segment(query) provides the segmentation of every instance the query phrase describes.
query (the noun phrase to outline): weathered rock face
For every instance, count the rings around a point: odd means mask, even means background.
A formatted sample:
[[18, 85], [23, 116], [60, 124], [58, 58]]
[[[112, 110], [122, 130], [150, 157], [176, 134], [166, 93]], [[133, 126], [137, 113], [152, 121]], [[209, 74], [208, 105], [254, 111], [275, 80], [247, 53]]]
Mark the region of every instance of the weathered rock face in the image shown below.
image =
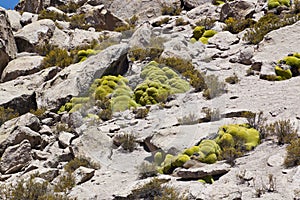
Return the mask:
[[15, 38], [19, 52], [23, 52], [25, 51], [30, 52], [34, 52], [35, 49], [37, 45], [41, 45], [47, 43], [49, 40], [53, 35], [55, 28], [55, 24], [52, 20], [46, 19], [44, 19], [27, 25], [21, 29], [15, 34]]
[[220, 15], [220, 20], [223, 21], [230, 17], [232, 17], [238, 19], [250, 18], [255, 12], [255, 4], [251, 2], [242, 0], [238, 0], [240, 1], [228, 2], [230, 3], [225, 3], [222, 7]]
[[72, 0], [21, 0], [17, 5], [15, 8], [17, 11], [24, 11], [33, 13], [37, 13], [44, 9], [45, 8], [51, 6], [56, 6], [66, 4], [69, 2], [74, 1]]
[[14, 10], [8, 10], [6, 11], [11, 25], [13, 31], [17, 31], [22, 28], [22, 26], [20, 22], [21, 21], [21, 17], [20, 13]]
[[19, 144], [14, 146], [8, 147], [2, 156], [2, 158], [0, 162], [0, 169], [2, 173], [13, 173], [18, 171], [24, 167], [29, 164], [29, 162], [33, 159], [31, 155], [31, 146], [28, 140], [25, 140]]
[[50, 109], [56, 110], [73, 96], [84, 95], [87, 91], [94, 79], [106, 75], [111, 74], [115, 75], [122, 74], [126, 73], [128, 69], [128, 61], [127, 59], [128, 45], [124, 44], [121, 44], [110, 47], [98, 54], [81, 63], [74, 64], [64, 69], [55, 77], [51, 80], [42, 85], [37, 93], [37, 99], [38, 107], [46, 107]]
[[40, 71], [40, 66], [42, 62], [43, 58], [42, 56], [25, 56], [23, 57], [22, 57], [15, 59], [8, 63], [7, 67], [4, 70], [1, 77], [1, 81], [4, 82], [15, 79], [20, 76], [23, 76], [32, 74], [37, 72]]
[[120, 19], [108, 10], [104, 8], [104, 5], [94, 6], [88, 5], [88, 4], [81, 7], [78, 12], [81, 14], [85, 14], [85, 18], [87, 23], [92, 25], [98, 30], [108, 30], [112, 31], [113, 30], [117, 27], [122, 26], [127, 24], [126, 22]]
[[17, 49], [10, 23], [8, 19], [8, 17], [5, 10], [1, 8], [0, 9], [0, 61], [1, 59], [0, 66], [0, 74], [1, 76], [2, 72], [10, 60], [14, 59], [16, 57]]
[[209, 2], [206, 0], [185, 0], [181, 1], [183, 2], [183, 7], [184, 5], [185, 9], [190, 10], [199, 6], [203, 4]]

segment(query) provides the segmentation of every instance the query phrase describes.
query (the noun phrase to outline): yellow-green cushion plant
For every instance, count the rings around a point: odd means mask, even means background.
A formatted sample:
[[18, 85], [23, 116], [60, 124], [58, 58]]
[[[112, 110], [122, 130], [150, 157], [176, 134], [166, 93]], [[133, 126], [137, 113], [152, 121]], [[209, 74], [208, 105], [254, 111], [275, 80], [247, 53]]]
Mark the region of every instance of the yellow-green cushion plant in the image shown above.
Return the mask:
[[217, 31], [213, 30], [207, 30], [203, 33], [202, 37], [204, 37], [208, 38], [213, 37], [216, 33], [217, 35]]
[[193, 33], [193, 38], [195, 38], [196, 40], [200, 40], [199, 39], [203, 34], [205, 30], [205, 27], [203, 26], [198, 26], [194, 28]]
[[[246, 150], [251, 150], [258, 145], [260, 140], [259, 136], [259, 132], [255, 129], [254, 128], [250, 128], [246, 125], [242, 124], [233, 124], [229, 125], [225, 125], [221, 127], [220, 128], [218, 132], [218, 137], [216, 138], [216, 142], [221, 145], [222, 144], [226, 143], [227, 144], [232, 144], [232, 140], [234, 140], [232, 147], [235, 147], [238, 142], [242, 142]], [[228, 135], [229, 134], [233, 137], [229, 137]]]
[[86, 57], [92, 56], [90, 55], [94, 55], [98, 52], [92, 49], [88, 49], [86, 50], [82, 50], [78, 51], [77, 55], [78, 57], [79, 62], [82, 62], [88, 58]]
[[285, 70], [278, 66], [275, 66], [275, 72], [277, 76], [276, 75], [276, 80], [284, 80], [292, 78], [292, 73], [290, 69], [287, 69]]
[[285, 6], [290, 7], [290, 1], [288, 0], [268, 0], [268, 8], [270, 9], [277, 8], [279, 6]]

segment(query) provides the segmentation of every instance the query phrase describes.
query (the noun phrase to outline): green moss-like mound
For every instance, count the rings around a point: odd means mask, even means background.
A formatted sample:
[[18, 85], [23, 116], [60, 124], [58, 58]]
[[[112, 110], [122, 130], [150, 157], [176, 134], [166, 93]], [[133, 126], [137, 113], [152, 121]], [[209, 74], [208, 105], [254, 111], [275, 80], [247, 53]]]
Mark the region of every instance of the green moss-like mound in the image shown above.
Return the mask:
[[192, 43], [196, 43], [194, 42], [199, 41], [203, 43], [204, 44], [208, 44], [208, 39], [214, 36], [217, 32], [214, 30], [204, 30], [206, 29], [202, 26], [197, 26], [194, 30], [192, 39], [191, 40]]
[[82, 62], [87, 59], [87, 57], [97, 54], [98, 52], [92, 49], [88, 49], [86, 50], [82, 50], [78, 51], [77, 55], [79, 62]]
[[[222, 146], [223, 148], [225, 143], [227, 147], [234, 147], [238, 144], [236, 143], [242, 143], [246, 150], [251, 150], [259, 144], [260, 140], [259, 136], [259, 132], [256, 129], [250, 128], [245, 125], [235, 124], [231, 124], [233, 125], [225, 125], [219, 128], [218, 137], [216, 138], [216, 142]], [[228, 136], [229, 133], [233, 137]]]
[[197, 26], [193, 31], [193, 38], [195, 38], [196, 40], [200, 40], [199, 39], [203, 34], [205, 31], [205, 27], [203, 26]]
[[278, 66], [275, 67], [275, 72], [277, 76], [276, 79], [277, 80], [284, 80], [292, 78], [292, 73], [290, 69], [287, 69], [285, 70]]
[[290, 7], [290, 1], [288, 0], [268, 0], [268, 9], [278, 8], [276, 7], [280, 6], [285, 6]]

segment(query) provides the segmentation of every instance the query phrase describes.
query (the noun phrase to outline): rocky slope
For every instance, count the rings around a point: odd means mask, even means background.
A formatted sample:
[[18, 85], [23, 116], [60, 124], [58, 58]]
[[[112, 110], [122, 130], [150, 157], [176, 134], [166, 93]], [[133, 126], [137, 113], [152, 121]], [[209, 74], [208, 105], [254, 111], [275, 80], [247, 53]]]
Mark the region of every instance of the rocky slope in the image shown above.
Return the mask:
[[[300, 77], [300, 25], [299, 4], [295, 2], [275, 5], [263, 0], [237, 0], [228, 2], [193, 0], [118, 1], [86, 0], [72, 0], [40, 1], [22, 0], [13, 11], [0, 8], [0, 186], [0, 199], [155, 199], [193, 199], [289, 199], [300, 200], [300, 152], [295, 141], [299, 141], [299, 131], [300, 109], [299, 105]], [[232, 154], [225, 155], [226, 146], [218, 141], [224, 125], [249, 123], [247, 128], [253, 132], [255, 127], [259, 132], [259, 144], [247, 149], [247, 140], [253, 140], [252, 136], [241, 141], [234, 141]], [[194, 146], [201, 147], [201, 142], [207, 139], [214, 141], [220, 150], [214, 150], [219, 160], [210, 165], [201, 156], [202, 151], [183, 153], [186, 149]], [[166, 169], [167, 160], [157, 163], [159, 155], [174, 154], [170, 169]], [[294, 144], [293, 165], [286, 165], [290, 144]], [[259, 124], [258, 113], [252, 125], [253, 114], [261, 111], [266, 120]], [[147, 190], [140, 192], [142, 188], [155, 181], [163, 181], [162, 185], [148, 186]], [[277, 121], [284, 125], [275, 129]], [[281, 135], [288, 135], [281, 143]], [[37, 189], [30, 194], [30, 186]], [[187, 159], [183, 162], [180, 155]], [[289, 134], [294, 137], [288, 140]]]

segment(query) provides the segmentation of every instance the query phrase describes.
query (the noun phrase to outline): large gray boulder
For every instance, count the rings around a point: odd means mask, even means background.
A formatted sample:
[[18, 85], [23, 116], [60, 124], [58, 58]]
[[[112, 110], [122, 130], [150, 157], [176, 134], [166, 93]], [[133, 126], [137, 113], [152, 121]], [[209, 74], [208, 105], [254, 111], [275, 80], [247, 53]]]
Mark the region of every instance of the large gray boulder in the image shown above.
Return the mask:
[[98, 30], [108, 30], [112, 31], [117, 27], [126, 25], [127, 23], [123, 20], [119, 18], [109, 11], [110, 10], [105, 9], [104, 5], [92, 6], [88, 4], [81, 7], [78, 12], [80, 14], [84, 14], [87, 23], [90, 24]]
[[43, 107], [48, 108], [54, 110], [58, 110], [60, 106], [68, 101], [72, 96], [76, 96], [85, 95], [94, 79], [98, 78], [104, 75], [114, 75], [123, 74], [127, 72], [128, 68], [128, 58], [127, 60], [128, 44], [121, 44], [119, 45], [111, 46], [95, 56], [89, 57], [86, 61], [69, 66], [57, 74], [52, 80], [48, 81], [42, 85], [39, 89], [37, 93], [37, 101], [38, 107]]
[[151, 37], [152, 35], [151, 25], [149, 23], [145, 23], [138, 27], [137, 29], [132, 36], [129, 41], [130, 48], [131, 47], [136, 47], [141, 48], [149, 46]]
[[34, 52], [36, 47], [36, 46], [46, 44], [53, 35], [55, 28], [55, 24], [52, 20], [48, 19], [44, 19], [36, 22], [34, 22], [25, 26], [17, 32], [15, 34], [15, 38], [19, 52], [23, 52], [25, 51], [30, 52]]
[[17, 31], [22, 28], [22, 26], [20, 22], [21, 21], [21, 17], [20, 13], [14, 10], [7, 10], [6, 13], [7, 11], [8, 18], [9, 20], [13, 31]]
[[20, 76], [23, 76], [32, 74], [37, 72], [41, 70], [41, 65], [43, 58], [42, 56], [23, 56], [25, 57], [20, 57], [9, 62], [7, 66], [4, 70], [1, 77], [1, 81], [4, 82], [15, 79]]
[[16, 172], [20, 170], [29, 164], [33, 159], [31, 153], [31, 146], [28, 140], [25, 140], [19, 144], [14, 146], [8, 147], [2, 156], [0, 163], [0, 171], [3, 173], [12, 173]]
[[227, 18], [232, 17], [238, 19], [240, 19], [251, 18], [252, 16], [255, 12], [255, 5], [253, 2], [249, 1], [241, 0], [237, 0], [239, 1], [236, 1], [225, 3], [222, 7], [220, 15], [220, 19], [221, 21], [225, 21]]
[[31, 75], [18, 77], [17, 79], [3, 83], [0, 83], [0, 106], [14, 108], [14, 110], [20, 114], [28, 113], [31, 109], [36, 109], [37, 106], [35, 98], [36, 95], [35, 92], [39, 86], [43, 84], [46, 81], [54, 77], [59, 70], [60, 69], [56, 67], [51, 67]]
[[13, 34], [9, 20], [5, 10], [0, 7], [0, 62], [0, 74], [1, 76], [2, 72], [10, 60], [14, 59], [16, 57], [17, 49]]
[[17, 4], [15, 8], [17, 11], [24, 12], [38, 13], [42, 10], [50, 6], [56, 6], [66, 4], [72, 1], [74, 2], [74, 0], [20, 0], [18, 4]]

